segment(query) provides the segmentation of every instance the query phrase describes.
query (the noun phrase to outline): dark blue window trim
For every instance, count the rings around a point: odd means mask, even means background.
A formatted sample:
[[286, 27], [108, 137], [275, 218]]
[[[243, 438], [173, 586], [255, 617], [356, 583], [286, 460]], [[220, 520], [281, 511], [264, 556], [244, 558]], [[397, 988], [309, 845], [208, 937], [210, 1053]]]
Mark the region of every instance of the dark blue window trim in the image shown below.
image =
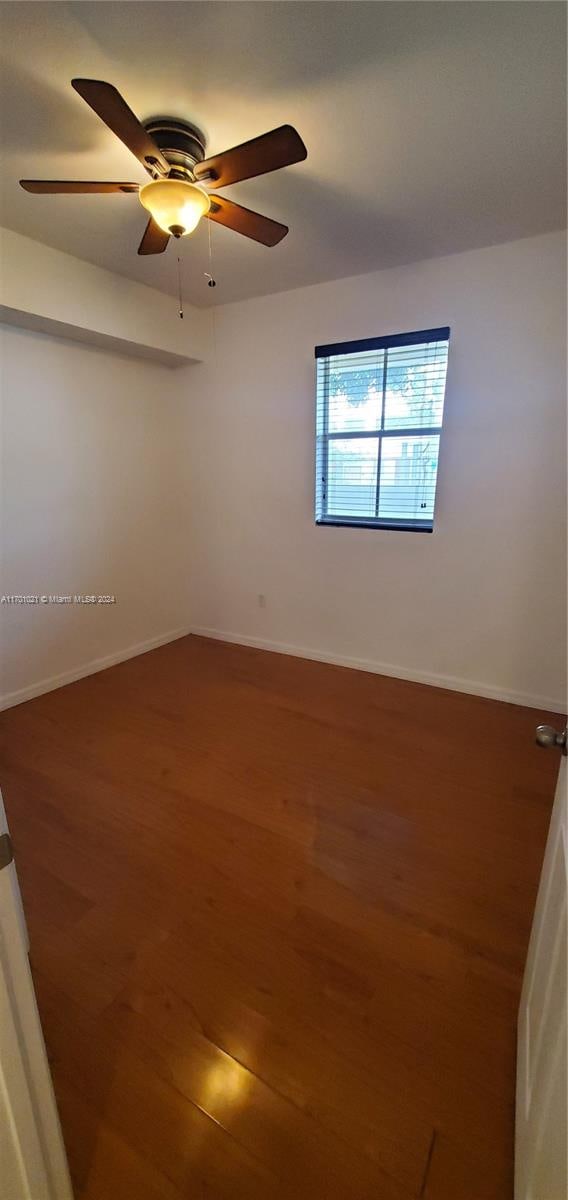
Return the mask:
[[432, 329], [400, 334], [369, 338], [318, 346], [315, 347], [315, 358], [323, 358], [338, 355], [362, 352], [401, 346], [448, 340], [450, 336], [450, 327], [440, 327]]

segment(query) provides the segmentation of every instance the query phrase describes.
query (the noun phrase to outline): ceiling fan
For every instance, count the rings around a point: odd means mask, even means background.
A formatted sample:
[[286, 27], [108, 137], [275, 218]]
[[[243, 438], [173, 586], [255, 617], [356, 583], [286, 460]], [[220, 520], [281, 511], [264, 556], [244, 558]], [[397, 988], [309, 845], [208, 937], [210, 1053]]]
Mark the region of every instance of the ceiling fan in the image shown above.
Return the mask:
[[28, 192], [44, 194], [65, 193], [138, 193], [140, 201], [151, 215], [137, 252], [142, 255], [163, 253], [172, 234], [177, 239], [195, 230], [201, 217], [206, 217], [267, 246], [275, 246], [288, 232], [287, 226], [206, 190], [212, 186], [220, 188], [279, 169], [305, 159], [308, 152], [295, 128], [285, 125], [224, 152], [205, 158], [206, 143], [203, 134], [190, 123], [174, 118], [155, 118], [141, 123], [114, 86], [104, 81], [76, 78], [71, 81], [75, 90], [136, 157], [152, 178], [149, 183], [40, 180], [20, 180], [21, 186]]

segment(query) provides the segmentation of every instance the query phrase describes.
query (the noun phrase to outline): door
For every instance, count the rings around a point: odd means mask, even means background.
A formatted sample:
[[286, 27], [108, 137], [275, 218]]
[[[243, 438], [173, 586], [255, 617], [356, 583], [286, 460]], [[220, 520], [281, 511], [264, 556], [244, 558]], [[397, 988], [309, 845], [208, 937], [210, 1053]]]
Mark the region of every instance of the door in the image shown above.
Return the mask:
[[65, 1154], [28, 959], [27, 935], [18, 884], [2, 800], [0, 794], [0, 1162], [2, 1166], [2, 1200], [73, 1200]]
[[540, 726], [536, 736], [541, 745], [561, 746], [563, 753], [530, 940], [519, 1011], [516, 1103], [515, 1200], [568, 1200], [567, 1043], [568, 1008], [567, 1003], [567, 935], [568, 775], [566, 753], [566, 735]]

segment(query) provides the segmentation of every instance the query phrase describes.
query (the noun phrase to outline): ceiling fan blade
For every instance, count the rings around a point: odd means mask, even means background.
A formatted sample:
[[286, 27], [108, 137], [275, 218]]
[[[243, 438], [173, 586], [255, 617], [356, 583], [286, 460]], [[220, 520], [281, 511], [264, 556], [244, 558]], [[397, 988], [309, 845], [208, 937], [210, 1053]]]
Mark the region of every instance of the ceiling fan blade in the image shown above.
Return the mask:
[[296, 130], [291, 125], [285, 125], [231, 149], [197, 163], [194, 169], [195, 176], [198, 181], [207, 174], [216, 187], [224, 187], [295, 163], [307, 158], [307, 150]]
[[22, 188], [28, 192], [40, 194], [79, 193], [114, 193], [118, 192], [135, 193], [139, 191], [140, 184], [131, 182], [83, 181], [32, 180], [24, 179], [19, 181]]
[[138, 255], [149, 255], [162, 253], [166, 248], [170, 239], [170, 235], [162, 230], [154, 220], [150, 218], [139, 246], [138, 251]]
[[282, 240], [288, 232], [288, 227], [271, 219], [217, 195], [211, 195], [211, 206], [205, 216], [243, 235], [267, 246], [274, 246]]
[[81, 78], [76, 78], [71, 81], [73, 87], [103, 121], [130, 150], [150, 174], [168, 174], [170, 166], [154, 140], [134, 114], [116, 88], [107, 82]]

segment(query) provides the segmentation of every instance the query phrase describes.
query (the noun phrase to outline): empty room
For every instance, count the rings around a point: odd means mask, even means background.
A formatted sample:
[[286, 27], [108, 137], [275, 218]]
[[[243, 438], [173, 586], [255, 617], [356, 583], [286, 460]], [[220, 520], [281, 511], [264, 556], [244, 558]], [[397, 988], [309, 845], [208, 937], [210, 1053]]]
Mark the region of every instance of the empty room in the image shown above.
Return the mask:
[[568, 1200], [567, 940], [566, 5], [556, 0], [5, 0], [0, 6], [0, 315], [2, 428], [0, 770], [0, 1200]]

